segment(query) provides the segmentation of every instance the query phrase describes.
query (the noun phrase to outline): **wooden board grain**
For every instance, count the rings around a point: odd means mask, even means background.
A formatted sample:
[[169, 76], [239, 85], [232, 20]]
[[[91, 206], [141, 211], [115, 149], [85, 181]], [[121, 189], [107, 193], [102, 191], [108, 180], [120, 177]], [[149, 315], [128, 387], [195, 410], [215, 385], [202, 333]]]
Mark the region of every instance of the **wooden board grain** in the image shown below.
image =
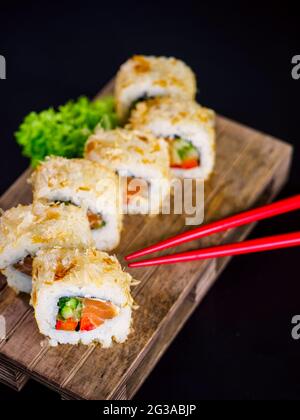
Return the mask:
[[[59, 346], [51, 349], [45, 339], [39, 334], [27, 296], [15, 296], [13, 291], [2, 284], [0, 299], [0, 312], [7, 320], [7, 336], [5, 340], [0, 341], [0, 377], [9, 376], [5, 368], [14, 369], [10, 379], [16, 374], [30, 376], [61, 393], [64, 399], [131, 399], [185, 322], [213, 284], [230, 259], [222, 259], [132, 270], [131, 274], [142, 282], [133, 289], [133, 294], [140, 307], [134, 314], [134, 331], [124, 345], [116, 345], [110, 349], [103, 349], [97, 346]], [[217, 161], [214, 174], [205, 186], [205, 223], [272, 200], [287, 179], [292, 155], [292, 148], [285, 143], [219, 116], [217, 120]], [[184, 216], [176, 215], [160, 215], [153, 218], [141, 216], [126, 216], [122, 241], [116, 253], [121, 262], [125, 267], [124, 256], [130, 252], [187, 229]], [[28, 203], [31, 199], [30, 186], [26, 184], [27, 172], [1, 197], [0, 206], [6, 208], [19, 203]], [[188, 249], [240, 240], [247, 236], [253, 226], [247, 226], [218, 234], [180, 247]], [[104, 93], [110, 93], [112, 88], [112, 82], [105, 88]]]

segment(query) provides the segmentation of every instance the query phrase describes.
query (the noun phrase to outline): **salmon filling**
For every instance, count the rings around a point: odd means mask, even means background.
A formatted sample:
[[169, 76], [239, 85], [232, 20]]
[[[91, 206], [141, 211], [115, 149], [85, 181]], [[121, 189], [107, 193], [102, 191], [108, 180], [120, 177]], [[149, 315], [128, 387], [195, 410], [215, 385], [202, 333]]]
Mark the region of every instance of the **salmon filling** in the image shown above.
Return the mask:
[[92, 230], [101, 228], [105, 226], [105, 222], [102, 218], [101, 215], [97, 214], [94, 213], [89, 210], [88, 209], [87, 215], [90, 226], [90, 227]]
[[72, 331], [90, 331], [95, 329], [102, 325], [106, 320], [111, 319], [118, 315], [117, 307], [110, 302], [90, 298], [68, 297], [63, 297], [59, 299], [58, 304], [59, 310], [57, 315], [55, 330]]
[[27, 275], [31, 277], [32, 273], [32, 263], [33, 259], [32, 257], [28, 255], [21, 261], [20, 261], [12, 266], [20, 272]]
[[174, 138], [168, 138], [169, 143], [170, 147], [170, 160], [172, 168], [187, 169], [191, 169], [200, 166], [200, 157], [199, 152], [195, 146], [189, 141], [183, 139], [179, 137], [175, 136]]

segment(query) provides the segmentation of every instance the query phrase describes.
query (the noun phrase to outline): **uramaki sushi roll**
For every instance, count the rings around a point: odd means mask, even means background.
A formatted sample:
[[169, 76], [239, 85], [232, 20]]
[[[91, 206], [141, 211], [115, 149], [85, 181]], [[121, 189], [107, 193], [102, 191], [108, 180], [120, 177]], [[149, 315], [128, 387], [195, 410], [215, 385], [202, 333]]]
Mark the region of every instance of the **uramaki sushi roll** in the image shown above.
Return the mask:
[[169, 192], [170, 188], [169, 153], [167, 144], [164, 139], [159, 139], [148, 133], [143, 133], [139, 131], [131, 131], [124, 129], [117, 129], [108, 131], [99, 130], [88, 139], [85, 148], [85, 158], [98, 162], [109, 167], [121, 176], [121, 189], [123, 192], [123, 205], [124, 213], [135, 214], [158, 214], [163, 201]]
[[63, 247], [67, 248], [71, 247], [82, 248], [94, 246], [94, 242], [91, 233], [86, 213], [81, 209], [74, 206], [68, 206], [62, 205], [44, 206], [40, 206], [37, 212], [33, 212], [33, 206], [29, 205], [25, 206], [21, 205], [10, 209], [3, 213], [0, 219], [0, 269], [7, 279], [8, 285], [13, 288], [18, 292], [30, 293], [32, 285], [32, 259], [39, 249], [47, 249], [55, 247]]
[[133, 111], [130, 118], [128, 128], [150, 131], [153, 135], [165, 138], [169, 142], [170, 158], [170, 164], [173, 173], [176, 177], [189, 178], [197, 178], [205, 180], [209, 177], [213, 170], [215, 162], [215, 115], [214, 111], [203, 107], [193, 101], [187, 100], [179, 100], [169, 97], [162, 97], [148, 100], [139, 104]]
[[123, 123], [137, 102], [154, 97], [171, 96], [182, 98], [194, 99], [196, 92], [196, 79], [192, 70], [182, 61], [175, 58], [135, 55], [123, 64], [117, 74], [115, 86], [115, 93], [117, 112], [119, 118]]
[[131, 276], [123, 271], [117, 259], [95, 249], [77, 250], [54, 249], [49, 252], [39, 251], [33, 263], [33, 289], [31, 302], [34, 308], [36, 320], [41, 333], [50, 338], [50, 345], [65, 344], [89, 344], [93, 342], [98, 342], [104, 347], [110, 347], [113, 341], [120, 343], [124, 342], [130, 332], [133, 301], [130, 291], [133, 280]]
[[84, 209], [87, 213], [96, 247], [100, 250], [108, 251], [112, 250], [118, 246], [120, 239], [122, 224], [122, 212], [119, 205], [118, 184], [118, 177], [113, 171], [98, 164], [98, 163], [83, 159], [68, 159], [60, 157], [49, 157], [36, 169], [31, 178], [31, 182], [33, 186], [33, 193], [34, 203], [46, 200], [50, 202], [60, 202], [71, 203]]

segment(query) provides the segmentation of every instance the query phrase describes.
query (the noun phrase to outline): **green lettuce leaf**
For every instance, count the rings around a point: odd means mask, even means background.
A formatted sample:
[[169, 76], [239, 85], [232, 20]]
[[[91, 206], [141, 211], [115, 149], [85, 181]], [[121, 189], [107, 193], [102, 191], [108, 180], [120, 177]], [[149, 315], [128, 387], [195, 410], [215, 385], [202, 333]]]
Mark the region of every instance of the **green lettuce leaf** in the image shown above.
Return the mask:
[[23, 155], [31, 159], [31, 166], [36, 167], [46, 156], [53, 155], [63, 156], [69, 158], [78, 157], [82, 157], [83, 153], [84, 145], [87, 139], [97, 126], [101, 127], [106, 130], [115, 128], [118, 123], [115, 111], [114, 97], [106, 97], [92, 102], [87, 97], [81, 97], [76, 101], [70, 101], [56, 110], [50, 108], [39, 113], [33, 112], [26, 116], [15, 135], [17, 143], [21, 146]]

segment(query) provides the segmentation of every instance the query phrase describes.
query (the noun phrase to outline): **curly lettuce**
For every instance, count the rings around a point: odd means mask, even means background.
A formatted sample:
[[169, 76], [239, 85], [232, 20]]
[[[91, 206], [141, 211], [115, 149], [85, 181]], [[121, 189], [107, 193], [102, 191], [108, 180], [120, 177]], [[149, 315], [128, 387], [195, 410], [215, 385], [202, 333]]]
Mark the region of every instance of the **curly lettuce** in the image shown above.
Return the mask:
[[82, 157], [83, 153], [84, 145], [87, 139], [97, 126], [107, 129], [114, 129], [117, 125], [117, 117], [115, 111], [115, 105], [113, 97], [106, 97], [92, 102], [87, 97], [81, 97], [77, 100], [68, 102], [64, 105], [60, 106], [57, 110], [50, 108], [39, 113], [32, 112], [26, 116], [15, 135], [17, 143], [21, 146], [23, 155], [31, 159], [31, 167], [36, 167], [46, 156], [55, 155], [71, 158], [76, 157]]

